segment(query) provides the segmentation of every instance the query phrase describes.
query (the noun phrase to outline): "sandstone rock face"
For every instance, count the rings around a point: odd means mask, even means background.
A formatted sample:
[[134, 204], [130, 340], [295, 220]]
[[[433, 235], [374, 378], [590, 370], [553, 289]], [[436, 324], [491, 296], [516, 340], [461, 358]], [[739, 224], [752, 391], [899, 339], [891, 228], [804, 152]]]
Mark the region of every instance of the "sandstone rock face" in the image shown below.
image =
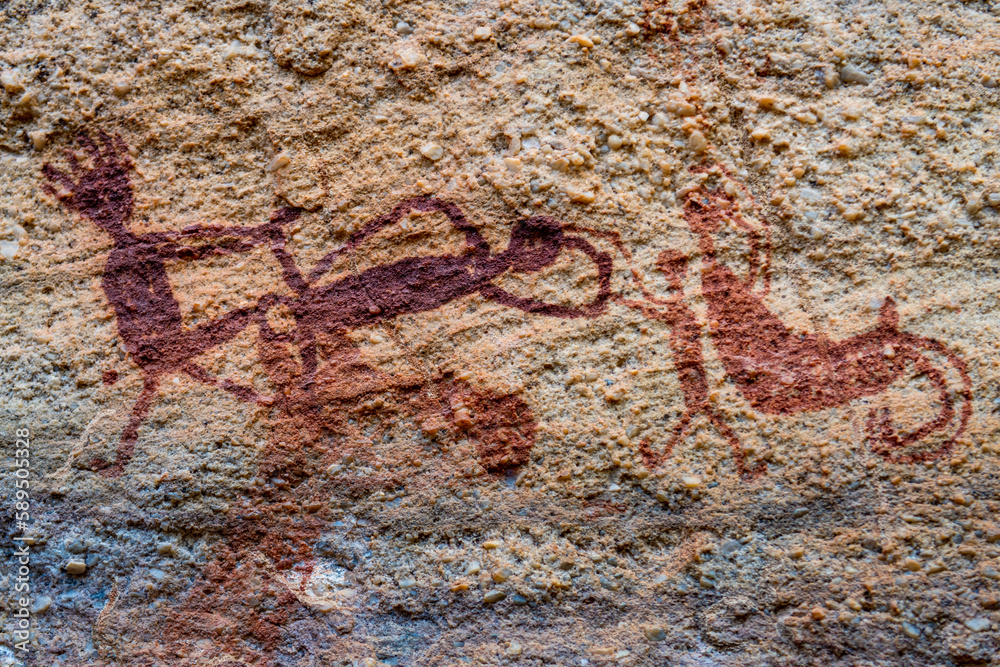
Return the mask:
[[1000, 363], [997, 356], [1000, 183], [996, 165], [1000, 24], [991, 3], [710, 0], [412, 2], [363, 0], [76, 3], [20, 0], [0, 5], [0, 430], [3, 438], [0, 665], [252, 666], [529, 664], [590, 665], [997, 665], [1000, 652]]

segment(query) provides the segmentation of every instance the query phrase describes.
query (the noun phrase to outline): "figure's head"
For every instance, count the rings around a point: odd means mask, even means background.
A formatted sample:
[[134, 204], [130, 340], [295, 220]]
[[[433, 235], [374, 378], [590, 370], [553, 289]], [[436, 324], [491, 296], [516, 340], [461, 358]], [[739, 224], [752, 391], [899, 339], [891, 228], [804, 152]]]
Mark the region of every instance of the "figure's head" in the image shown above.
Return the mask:
[[529, 273], [541, 270], [553, 264], [561, 251], [564, 237], [561, 227], [556, 221], [545, 217], [534, 217], [517, 222], [513, 229], [510, 243], [505, 253], [510, 261], [511, 269], [517, 272]]
[[714, 194], [700, 188], [688, 194], [684, 206], [684, 218], [691, 230], [700, 237], [715, 235], [719, 230], [723, 219], [720, 210], [714, 201]]
[[657, 266], [664, 275], [673, 289], [682, 283], [687, 267], [688, 256], [681, 252], [675, 249], [667, 249], [660, 253], [657, 259]]

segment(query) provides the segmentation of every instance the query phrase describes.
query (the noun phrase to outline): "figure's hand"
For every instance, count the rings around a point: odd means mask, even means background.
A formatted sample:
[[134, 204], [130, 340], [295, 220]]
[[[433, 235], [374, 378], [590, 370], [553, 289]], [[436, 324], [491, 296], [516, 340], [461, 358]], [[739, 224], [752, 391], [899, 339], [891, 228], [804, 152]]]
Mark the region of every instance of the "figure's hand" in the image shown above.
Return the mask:
[[66, 150], [66, 159], [73, 177], [47, 164], [41, 170], [49, 182], [42, 185], [45, 192], [63, 201], [68, 208], [96, 223], [115, 223], [122, 224], [129, 219], [133, 211], [134, 202], [128, 171], [131, 161], [125, 142], [117, 135], [112, 137], [102, 130], [98, 132], [97, 136], [103, 148], [86, 135], [81, 135], [76, 139], [90, 155], [92, 166], [88, 169], [84, 168], [71, 150]]

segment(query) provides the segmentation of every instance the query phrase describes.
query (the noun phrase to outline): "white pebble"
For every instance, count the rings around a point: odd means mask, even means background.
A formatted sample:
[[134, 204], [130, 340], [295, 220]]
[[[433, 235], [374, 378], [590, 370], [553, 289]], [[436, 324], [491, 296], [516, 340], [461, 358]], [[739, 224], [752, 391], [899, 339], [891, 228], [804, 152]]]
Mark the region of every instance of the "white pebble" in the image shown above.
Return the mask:
[[398, 69], [409, 70], [414, 69], [428, 62], [427, 58], [419, 48], [411, 45], [403, 48], [397, 53], [398, 61], [390, 65], [394, 69]]
[[480, 26], [474, 29], [474, 37], [475, 41], [484, 41], [490, 39], [492, 32], [491, 28], [488, 26]]
[[433, 142], [429, 142], [420, 147], [420, 153], [425, 157], [433, 161], [436, 161], [442, 158], [444, 154], [443, 148], [438, 144]]
[[692, 489], [696, 488], [701, 485], [702, 480], [696, 476], [686, 476], [682, 478], [682, 482], [686, 488]]
[[17, 243], [8, 241], [0, 241], [0, 257], [9, 261], [15, 259], [21, 246]]
[[50, 596], [42, 596], [35, 601], [31, 608], [31, 612], [33, 615], [42, 613], [51, 607], [53, 600]]
[[46, 147], [48, 139], [48, 132], [44, 130], [37, 130], [28, 132], [28, 135], [32, 142], [35, 149], [38, 150], [42, 150]]
[[6, 70], [2, 73], [0, 73], [0, 82], [8, 93], [12, 94], [22, 92], [24, 88], [19, 75], [15, 70]]
[[991, 622], [988, 618], [982, 617], [976, 617], [965, 622], [965, 626], [969, 629], [975, 632], [980, 632], [989, 630], [991, 626]]
[[848, 64], [841, 68], [840, 73], [839, 73], [841, 81], [851, 83], [856, 83], [864, 85], [870, 83], [873, 78], [853, 65]]
[[407, 23], [403, 21], [399, 21], [395, 26], [396, 31], [400, 34], [405, 35], [409, 35], [413, 33], [413, 28]]
[[613, 134], [607, 137], [607, 144], [611, 149], [616, 150], [622, 147], [623, 142], [620, 136]]
[[688, 139], [688, 144], [691, 149], [699, 153], [705, 151], [708, 146], [708, 142], [704, 135], [699, 131], [695, 130]]
[[266, 167], [266, 171], [272, 173], [277, 171], [287, 166], [290, 162], [290, 158], [286, 152], [281, 152], [273, 158]]
[[641, 30], [639, 26], [635, 22], [630, 22], [625, 29], [625, 33], [630, 37], [634, 37], [640, 34]]

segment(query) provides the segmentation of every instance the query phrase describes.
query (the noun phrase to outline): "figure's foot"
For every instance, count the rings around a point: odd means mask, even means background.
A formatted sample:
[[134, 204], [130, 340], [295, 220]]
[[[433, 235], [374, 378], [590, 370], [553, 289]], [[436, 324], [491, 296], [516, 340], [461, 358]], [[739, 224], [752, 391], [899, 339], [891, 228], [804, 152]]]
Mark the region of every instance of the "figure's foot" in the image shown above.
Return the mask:
[[122, 475], [124, 471], [124, 466], [119, 463], [112, 464], [101, 458], [93, 458], [90, 463], [91, 469], [96, 472], [107, 478], [116, 478]]

